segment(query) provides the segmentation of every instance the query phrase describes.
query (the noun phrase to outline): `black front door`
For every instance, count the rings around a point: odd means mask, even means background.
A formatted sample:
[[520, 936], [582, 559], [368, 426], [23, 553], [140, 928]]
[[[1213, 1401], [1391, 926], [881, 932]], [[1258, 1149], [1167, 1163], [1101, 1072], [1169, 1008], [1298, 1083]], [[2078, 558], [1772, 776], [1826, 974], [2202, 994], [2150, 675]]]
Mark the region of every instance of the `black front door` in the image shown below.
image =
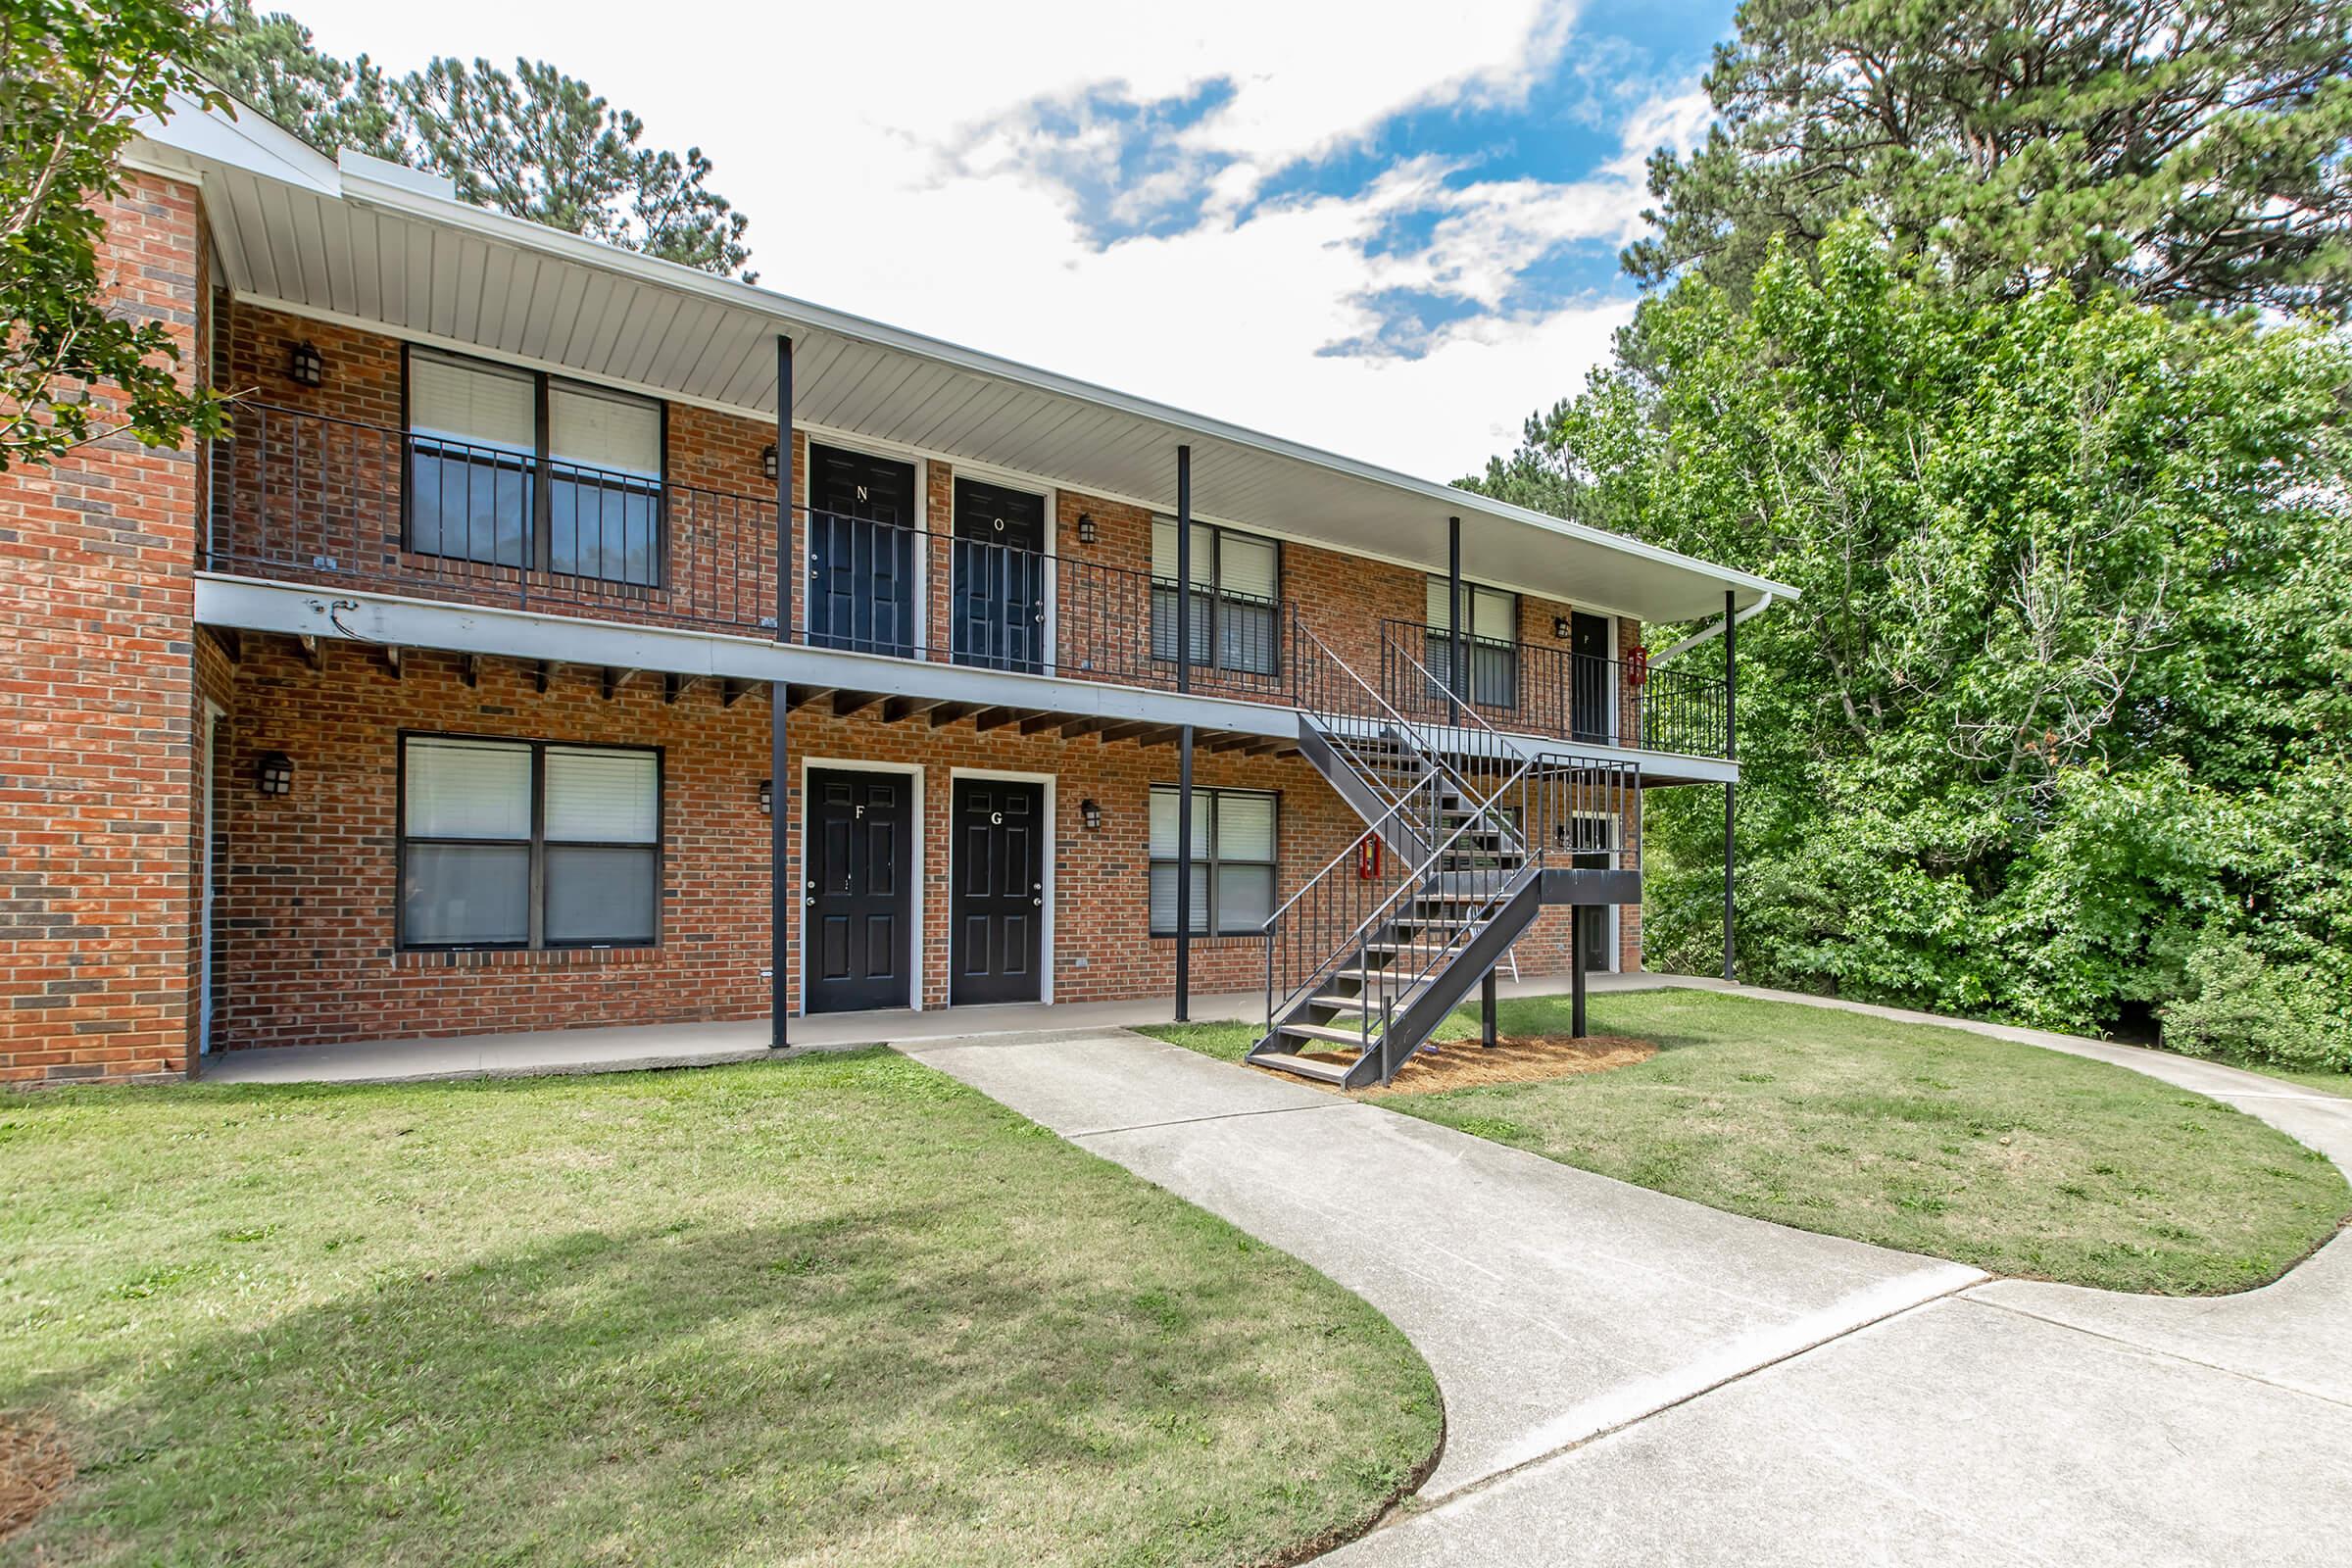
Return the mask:
[[1045, 659], [1045, 499], [1041, 495], [987, 482], [958, 478], [955, 487], [954, 656], [956, 662], [1001, 669], [1040, 670]]
[[1613, 684], [1609, 641], [1610, 623], [1607, 617], [1581, 612], [1571, 612], [1572, 691], [1572, 722], [1575, 739], [1604, 744], [1612, 742], [1610, 699]]
[[912, 880], [919, 857], [912, 843], [911, 779], [900, 774], [813, 770], [808, 774], [804, 906], [804, 1009], [810, 1013], [910, 1005], [909, 971]]
[[968, 778], [956, 780], [954, 790], [952, 1004], [1040, 1001], [1046, 825], [1042, 784]]
[[912, 654], [914, 619], [914, 540], [919, 528], [913, 465], [811, 443], [808, 450], [808, 587], [806, 615], [810, 644], [905, 657]]

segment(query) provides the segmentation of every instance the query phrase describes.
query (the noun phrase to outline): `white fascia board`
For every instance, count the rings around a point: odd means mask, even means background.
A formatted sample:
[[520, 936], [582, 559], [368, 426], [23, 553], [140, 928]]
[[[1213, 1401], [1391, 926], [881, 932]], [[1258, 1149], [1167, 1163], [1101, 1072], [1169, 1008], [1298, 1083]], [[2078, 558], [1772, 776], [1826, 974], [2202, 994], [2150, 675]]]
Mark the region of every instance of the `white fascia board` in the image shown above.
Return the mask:
[[778, 643], [760, 637], [607, 622], [510, 608], [454, 605], [389, 595], [291, 585], [211, 573], [197, 574], [196, 618], [199, 622], [256, 631], [588, 666], [652, 670], [692, 676], [802, 685], [1065, 713], [1120, 721], [1136, 720], [1297, 740], [1298, 715], [1286, 707]]
[[336, 163], [258, 110], [237, 102], [227, 110], [208, 110], [183, 93], [172, 92], [167, 119], [142, 116], [135, 122], [138, 138], [127, 151], [125, 161], [174, 173], [190, 173], [189, 159], [238, 169], [266, 178], [333, 198], [345, 192]]

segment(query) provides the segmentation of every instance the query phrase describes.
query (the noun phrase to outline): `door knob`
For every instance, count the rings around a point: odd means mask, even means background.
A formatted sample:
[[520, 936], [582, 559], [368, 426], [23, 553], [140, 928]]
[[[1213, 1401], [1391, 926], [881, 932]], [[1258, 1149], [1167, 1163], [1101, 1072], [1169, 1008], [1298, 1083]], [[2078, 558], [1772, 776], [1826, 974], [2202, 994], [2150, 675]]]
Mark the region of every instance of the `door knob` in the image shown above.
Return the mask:
[[1033, 906], [1042, 906], [1042, 898], [1033, 897], [1032, 902]]

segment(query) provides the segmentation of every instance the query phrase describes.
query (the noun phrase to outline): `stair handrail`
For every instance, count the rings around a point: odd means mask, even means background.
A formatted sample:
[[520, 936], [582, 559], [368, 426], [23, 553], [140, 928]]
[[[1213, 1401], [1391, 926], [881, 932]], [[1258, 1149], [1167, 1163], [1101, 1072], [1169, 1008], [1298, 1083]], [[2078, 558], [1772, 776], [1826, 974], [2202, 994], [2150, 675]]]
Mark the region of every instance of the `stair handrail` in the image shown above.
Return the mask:
[[[1307, 979], [1293, 987], [1276, 1002], [1271, 974], [1276, 924], [1284, 911], [1348, 859], [1345, 852], [1295, 893], [1292, 898], [1260, 927], [1268, 946], [1268, 1031], [1272, 1030], [1274, 1017], [1287, 1005], [1322, 981], [1352, 951], [1359, 951], [1373, 929], [1393, 917], [1393, 910], [1407, 894], [1418, 895], [1436, 874], [1439, 862], [1452, 853], [1463, 835], [1479, 828], [1479, 815], [1468, 815], [1426, 858], [1398, 879], [1398, 884], [1311, 970]], [[1507, 884], [1485, 902], [1491, 905], [1505, 892], [1513, 891], [1529, 866], [1541, 863], [1522, 845], [1518, 851], [1523, 864]], [[1519, 784], [1534, 766], [1534, 758], [1522, 756], [1512, 777], [1494, 793], [1496, 797]], [[1367, 1047], [1369, 1040], [1369, 1008], [1364, 1011], [1361, 1032]], [[1426, 966], [1412, 977], [1415, 985], [1428, 973]], [[1443, 952], [1450, 952], [1457, 937], [1449, 936]]]
[[[1489, 723], [1466, 698], [1451, 698], [1455, 713], [1466, 718], [1493, 743], [1494, 749], [1519, 760], [1521, 765], [1507, 781], [1472, 808], [1478, 814], [1485, 814], [1502, 795], [1519, 783], [1534, 756]], [[1440, 684], [1418, 658], [1395, 638], [1384, 621], [1383, 638], [1384, 649], [1392, 649], [1426, 681], [1434, 685]], [[1467, 800], [1475, 797], [1457, 770], [1446, 766], [1444, 747], [1426, 747], [1433, 763], [1453, 773]], [[1496, 817], [1506, 833], [1519, 839], [1519, 848], [1523, 854], [1529, 849], [1523, 834], [1511, 826], [1506, 812]], [[1417, 721], [1399, 717], [1399, 721], [1417, 732], [1420, 726]], [[1452, 687], [1444, 686], [1450, 696]]]

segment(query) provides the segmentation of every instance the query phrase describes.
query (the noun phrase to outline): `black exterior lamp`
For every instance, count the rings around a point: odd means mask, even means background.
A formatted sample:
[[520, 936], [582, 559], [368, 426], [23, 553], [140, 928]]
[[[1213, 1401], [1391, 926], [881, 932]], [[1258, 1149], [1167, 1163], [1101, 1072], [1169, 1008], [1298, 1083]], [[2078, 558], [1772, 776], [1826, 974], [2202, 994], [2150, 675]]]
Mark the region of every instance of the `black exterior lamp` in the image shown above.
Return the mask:
[[1556, 640], [1567, 640], [1571, 634], [1571, 622], [1568, 616], [1555, 615], [1553, 622], [1553, 635]]
[[256, 784], [259, 793], [266, 797], [283, 797], [291, 794], [293, 787], [293, 764], [288, 755], [282, 752], [271, 752], [261, 757], [256, 765]]
[[1088, 831], [1100, 831], [1102, 824], [1102, 809], [1097, 802], [1090, 798], [1082, 801], [1079, 808], [1083, 824]]
[[1081, 514], [1077, 521], [1076, 529], [1078, 542], [1085, 545], [1094, 545], [1098, 539], [1098, 531], [1097, 526], [1091, 514]]
[[768, 480], [773, 481], [779, 477], [779, 457], [777, 445], [771, 443], [762, 448], [760, 458], [763, 474]]
[[289, 352], [287, 374], [297, 384], [310, 388], [318, 388], [323, 384], [324, 368], [322, 356], [309, 340], [293, 344]]
[[773, 805], [773, 787], [771, 779], [763, 779], [759, 783], [758, 794], [759, 808], [762, 814], [772, 814]]

